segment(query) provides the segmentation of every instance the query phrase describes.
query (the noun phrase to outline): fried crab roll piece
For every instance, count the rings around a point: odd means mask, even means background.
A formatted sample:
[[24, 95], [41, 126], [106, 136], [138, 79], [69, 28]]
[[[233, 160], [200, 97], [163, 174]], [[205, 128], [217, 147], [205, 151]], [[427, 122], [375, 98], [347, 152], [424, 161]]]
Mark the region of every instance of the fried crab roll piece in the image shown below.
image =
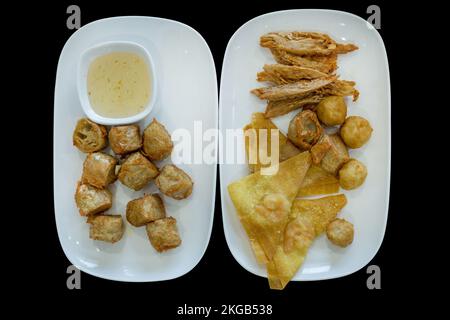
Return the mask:
[[347, 148], [342, 140], [338, 134], [328, 135], [328, 141], [331, 145], [329, 149], [320, 162], [320, 166], [326, 171], [331, 174], [336, 175], [341, 167], [349, 160], [349, 154]]
[[115, 154], [120, 155], [127, 154], [137, 150], [141, 147], [142, 142], [141, 140], [140, 129], [138, 125], [127, 125], [125, 126], [120, 126], [112, 127], [109, 133], [109, 140], [111, 148]]
[[110, 215], [98, 214], [100, 215], [89, 216], [86, 222], [90, 224], [90, 230], [89, 234], [91, 239], [96, 240], [114, 243], [118, 241], [122, 238], [124, 231], [124, 227], [123, 220], [121, 215]]
[[158, 194], [150, 194], [134, 200], [128, 202], [126, 210], [126, 217], [129, 223], [136, 227], [142, 226], [155, 220], [164, 218], [166, 215], [165, 208], [162, 200]]
[[323, 129], [320, 124], [318, 120], [317, 116], [313, 111], [309, 110], [305, 110], [298, 113], [291, 121], [289, 125], [288, 132], [288, 136], [290, 140], [302, 150], [310, 150], [313, 145], [319, 140], [323, 133]]
[[173, 198], [178, 200], [186, 198], [192, 193], [193, 186], [193, 182], [189, 175], [179, 168], [174, 165], [165, 165], [162, 169], [160, 173], [155, 180], [155, 183], [161, 192], [166, 195]]
[[117, 160], [113, 156], [98, 152], [96, 153], [92, 153], [87, 156], [84, 162], [83, 167], [82, 182], [87, 183], [98, 188], [103, 189], [109, 184], [116, 180], [116, 175], [115, 168], [116, 170]]
[[139, 152], [135, 152], [128, 156], [121, 166], [118, 175], [118, 179], [121, 183], [134, 190], [139, 190], [143, 188], [153, 179], [158, 175], [158, 168], [149, 160]]
[[168, 217], [166, 218], [160, 219], [153, 222], [147, 224], [146, 229], [148, 237], [152, 245], [158, 252], [162, 252], [179, 246], [181, 243], [181, 241], [176, 223], [176, 219], [172, 217]]
[[84, 216], [88, 215], [92, 215], [106, 210], [112, 207], [112, 195], [110, 191], [105, 189], [99, 189], [88, 184], [78, 183], [75, 195], [76, 204], [79, 210], [80, 215]]
[[159, 123], [155, 118], [147, 127], [144, 131], [143, 136], [143, 149], [144, 153], [149, 159], [154, 161], [163, 160], [171, 154], [173, 147], [173, 143], [169, 134], [163, 125]]
[[81, 118], [83, 119], [78, 120], [77, 124], [73, 133], [73, 145], [78, 148], [81, 152], [88, 153], [95, 152], [101, 150], [106, 147], [107, 143], [107, 132], [105, 127], [101, 125], [97, 124], [86, 118]]

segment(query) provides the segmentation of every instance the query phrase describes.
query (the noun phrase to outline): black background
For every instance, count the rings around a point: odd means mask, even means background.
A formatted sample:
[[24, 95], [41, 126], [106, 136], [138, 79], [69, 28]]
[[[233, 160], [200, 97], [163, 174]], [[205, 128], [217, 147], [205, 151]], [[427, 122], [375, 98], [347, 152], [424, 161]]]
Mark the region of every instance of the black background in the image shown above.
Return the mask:
[[[31, 173], [40, 185], [25, 200], [30, 215], [39, 215], [39, 219], [33, 219], [30, 226], [36, 233], [26, 239], [25, 263], [20, 265], [32, 280], [31, 289], [58, 297], [68, 297], [60, 302], [61, 306], [73, 307], [73, 303], [82, 301], [89, 305], [91, 301], [101, 299], [139, 299], [131, 305], [133, 309], [143, 306], [150, 307], [152, 312], [159, 312], [169, 318], [176, 316], [177, 307], [186, 304], [218, 307], [222, 304], [273, 304], [275, 315], [283, 315], [318, 302], [323, 305], [317, 312], [322, 312], [333, 302], [351, 302], [355, 297], [364, 302], [370, 312], [376, 312], [378, 303], [394, 299], [397, 294], [407, 294], [406, 286], [410, 283], [407, 260], [410, 243], [408, 235], [408, 222], [420, 205], [405, 207], [405, 197], [401, 194], [404, 186], [414, 182], [401, 158], [411, 146], [403, 133], [403, 121], [412, 120], [400, 112], [403, 107], [415, 108], [414, 103], [405, 100], [401, 83], [405, 77], [406, 64], [402, 44], [407, 39], [399, 21], [411, 15], [404, 7], [400, 11], [385, 3], [363, 2], [358, 3], [313, 1], [282, 2], [278, 1], [248, 4], [243, 1], [197, 4], [193, 2], [141, 2], [127, 1], [117, 2], [75, 2], [55, 3], [47, 7], [37, 5], [7, 12], [12, 14], [26, 10], [32, 18], [16, 23], [27, 30], [19, 34], [31, 38], [34, 66], [29, 81], [33, 85], [32, 104], [39, 108], [31, 108], [29, 119], [31, 128], [39, 129], [34, 137], [27, 136], [32, 162], [39, 168]], [[228, 40], [241, 25], [250, 19], [264, 13], [283, 9], [322, 8], [348, 11], [365, 19], [370, 15], [365, 12], [369, 4], [378, 4], [381, 8], [381, 34], [386, 46], [390, 67], [392, 99], [392, 158], [389, 218], [383, 244], [376, 256], [368, 265], [375, 264], [381, 267], [381, 290], [368, 290], [366, 284], [367, 277], [366, 268], [343, 278], [324, 281], [290, 283], [283, 292], [270, 291], [266, 279], [251, 275], [235, 261], [227, 247], [222, 226], [220, 192], [217, 183], [215, 215], [211, 239], [207, 251], [198, 265], [189, 273], [175, 280], [155, 283], [128, 283], [109, 281], [82, 274], [81, 290], [68, 290], [66, 286], [66, 269], [70, 263], [65, 256], [59, 242], [54, 221], [52, 168], [53, 118], [53, 97], [56, 71], [59, 55], [66, 41], [73, 32], [66, 28], [66, 7], [71, 4], [78, 4], [81, 9], [82, 25], [98, 19], [114, 16], [131, 15], [155, 16], [177, 20], [193, 27], [204, 37], [214, 56], [219, 82], [223, 56]], [[25, 278], [29, 291], [29, 278]], [[422, 280], [416, 278], [414, 284]]]

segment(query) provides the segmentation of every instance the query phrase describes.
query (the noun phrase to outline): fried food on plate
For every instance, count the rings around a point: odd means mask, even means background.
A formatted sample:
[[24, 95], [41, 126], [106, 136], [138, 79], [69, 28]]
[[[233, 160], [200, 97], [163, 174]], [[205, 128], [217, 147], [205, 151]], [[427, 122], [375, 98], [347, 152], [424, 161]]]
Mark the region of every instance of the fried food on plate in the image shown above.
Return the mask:
[[306, 200], [298, 199], [293, 202], [289, 221], [284, 231], [283, 242], [283, 246], [277, 247], [276, 253], [267, 265], [269, 284], [272, 289], [283, 289], [296, 273], [304, 261], [309, 248], [315, 238], [325, 231], [325, 229], [347, 202], [345, 195], [330, 196], [312, 200]]
[[118, 241], [122, 238], [124, 231], [124, 226], [123, 221], [121, 215], [109, 215], [99, 214], [97, 215], [89, 216], [86, 222], [90, 224], [90, 230], [89, 234], [91, 239], [114, 243]]
[[340, 134], [345, 144], [350, 148], [359, 148], [363, 146], [370, 138], [373, 130], [368, 120], [362, 117], [358, 116], [350, 116], [344, 122], [340, 129]]
[[331, 126], [340, 125], [344, 122], [347, 114], [347, 106], [344, 97], [340, 96], [330, 96], [323, 99], [317, 106], [317, 115], [320, 121], [327, 126]]
[[[262, 113], [253, 113], [251, 124], [247, 125], [244, 129], [246, 155], [248, 160], [248, 164], [251, 172], [259, 171], [263, 167], [267, 167], [271, 165], [271, 162], [265, 163], [261, 163], [260, 153], [260, 149], [262, 145], [260, 139], [265, 137], [259, 133], [262, 128], [263, 129], [267, 130], [266, 146], [267, 150], [262, 150], [261, 152], [267, 153], [267, 157], [272, 157], [272, 143], [271, 130], [278, 130], [278, 143], [279, 151], [278, 149], [279, 162], [281, 162], [296, 155], [300, 152], [275, 125], [270, 119], [266, 119]], [[252, 156], [249, 152], [253, 152]]]
[[269, 48], [281, 50], [298, 55], [308, 55], [306, 56], [338, 54], [347, 53], [358, 49], [358, 47], [352, 44], [341, 44], [337, 43], [327, 35], [325, 34], [313, 32], [299, 32], [296, 31], [292, 32], [271, 32], [260, 37], [260, 46]]
[[276, 85], [280, 85], [294, 82], [305, 79], [313, 79], [320, 78], [328, 76], [326, 73], [310, 68], [298, 66], [292, 66], [281, 64], [265, 64], [263, 68], [264, 71], [257, 73], [257, 81], [273, 82]]
[[110, 155], [99, 152], [88, 154], [85, 160], [83, 165], [82, 182], [87, 183], [98, 188], [105, 188], [109, 184], [116, 180], [116, 172], [115, 172], [117, 161], [115, 158]]
[[305, 110], [298, 113], [290, 122], [288, 132], [288, 136], [291, 141], [302, 150], [310, 150], [313, 145], [319, 140], [323, 133], [323, 129], [318, 121], [317, 116], [313, 111]]
[[148, 125], [144, 131], [143, 136], [143, 149], [144, 153], [149, 159], [154, 161], [163, 160], [171, 154], [173, 147], [173, 143], [169, 134], [164, 126], [155, 119]]
[[84, 216], [87, 215], [92, 215], [106, 210], [112, 207], [112, 195], [110, 191], [105, 189], [99, 189], [88, 184], [78, 183], [75, 195], [76, 204], [79, 210], [80, 215]]
[[314, 79], [310, 80], [300, 80], [296, 82], [280, 85], [268, 87], [264, 87], [251, 90], [251, 92], [261, 99], [274, 101], [287, 99], [292, 98], [299, 98], [306, 97], [310, 93], [331, 83], [336, 80], [336, 76], [326, 76], [328, 77]]
[[109, 132], [109, 140], [111, 148], [115, 154], [120, 155], [126, 154], [138, 150], [141, 146], [141, 142], [140, 129], [138, 125], [128, 125], [124, 126], [120, 126], [112, 127]]
[[128, 156], [121, 166], [118, 175], [118, 179], [121, 183], [134, 190], [139, 190], [143, 188], [153, 179], [158, 175], [158, 168], [149, 160], [139, 152], [135, 152]]
[[338, 134], [328, 135], [329, 142], [331, 143], [331, 146], [327, 153], [324, 155], [319, 165], [326, 171], [331, 174], [336, 175], [338, 171], [349, 159], [349, 154], [347, 149], [345, 145], [341, 139]]
[[128, 202], [126, 209], [126, 217], [129, 223], [136, 227], [142, 226], [148, 223], [165, 217], [166, 213], [164, 204], [162, 200], [158, 194], [149, 194], [137, 199]]
[[89, 153], [93, 152], [98, 151], [106, 147], [107, 143], [107, 132], [105, 127], [101, 125], [97, 124], [86, 118], [81, 118], [83, 119], [78, 120], [77, 124], [73, 133], [73, 145], [77, 147], [81, 151], [85, 153]]
[[312, 146], [310, 151], [311, 151], [312, 160], [313, 164], [319, 165], [322, 160], [331, 147], [331, 143], [328, 135], [326, 134], [322, 134], [317, 143]]
[[166, 195], [172, 198], [179, 200], [187, 198], [192, 192], [193, 186], [193, 182], [189, 175], [181, 169], [173, 165], [166, 165], [161, 169], [160, 173], [155, 180], [155, 183], [161, 192]]
[[172, 217], [166, 217], [147, 224], [146, 229], [148, 237], [152, 245], [158, 252], [162, 252], [180, 246], [181, 242], [176, 223], [176, 219]]
[[349, 190], [357, 188], [363, 184], [368, 174], [367, 169], [365, 165], [359, 161], [355, 159], [350, 159], [347, 163], [346, 162], [339, 171], [339, 183], [343, 189]]
[[327, 237], [332, 243], [338, 246], [342, 247], [346, 247], [353, 242], [354, 234], [354, 229], [353, 224], [343, 219], [337, 218], [328, 224], [326, 231]]
[[305, 177], [298, 192], [297, 197], [302, 197], [318, 195], [337, 193], [339, 190], [339, 182], [337, 178], [324, 170], [320, 167], [312, 164], [307, 172]]
[[327, 74], [332, 74], [336, 70], [337, 66], [337, 54], [332, 54], [325, 56], [303, 56], [297, 55], [281, 50], [271, 48], [271, 52], [274, 58], [279, 64], [292, 65], [314, 69]]

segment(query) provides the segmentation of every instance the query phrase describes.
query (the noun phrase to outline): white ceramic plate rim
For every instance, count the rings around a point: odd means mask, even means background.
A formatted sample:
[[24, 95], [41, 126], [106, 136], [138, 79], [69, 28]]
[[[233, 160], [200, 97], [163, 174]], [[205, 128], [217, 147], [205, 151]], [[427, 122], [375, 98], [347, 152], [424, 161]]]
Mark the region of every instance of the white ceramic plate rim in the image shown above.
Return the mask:
[[[324, 280], [343, 277], [359, 271], [371, 261], [379, 251], [385, 235], [389, 206], [390, 184], [391, 154], [391, 103], [390, 80], [389, 68], [386, 50], [383, 40], [377, 30], [370, 25], [367, 26], [374, 30], [378, 41], [383, 51], [383, 57], [385, 61], [386, 72], [389, 82], [387, 85], [388, 107], [387, 114], [389, 122], [387, 123], [389, 132], [388, 137], [388, 144], [387, 148], [388, 158], [386, 174], [386, 205], [384, 209], [386, 213], [383, 223], [383, 230], [379, 241], [377, 244], [377, 248], [369, 259], [358, 267], [348, 271], [334, 274], [331, 276], [320, 276], [316, 278], [293, 279], [290, 281], [313, 281]], [[248, 21], [238, 28], [229, 41], [227, 45], [223, 61], [221, 76], [220, 91], [220, 95], [222, 94], [222, 89], [224, 74], [224, 68], [230, 48], [230, 44], [239, 33], [240, 31], [253, 22], [274, 15], [302, 12], [308, 13], [333, 13], [348, 16], [354, 19], [360, 20], [368, 24], [368, 22], [358, 16], [344, 11], [323, 9], [293, 9], [291, 10], [284, 10], [267, 13], [256, 17]], [[222, 218], [227, 245], [234, 258], [244, 269], [253, 274], [262, 277], [267, 278], [267, 274], [260, 274], [249, 268], [234, 252], [230, 244], [229, 236], [231, 233], [228, 229], [228, 225], [225, 220], [225, 215], [228, 214], [225, 205], [228, 196], [227, 187], [221, 180], [220, 183]], [[224, 108], [222, 105], [221, 95], [219, 98], [219, 130], [223, 131], [223, 123], [222, 123]], [[219, 172], [221, 178], [223, 175], [223, 165], [219, 165]]]

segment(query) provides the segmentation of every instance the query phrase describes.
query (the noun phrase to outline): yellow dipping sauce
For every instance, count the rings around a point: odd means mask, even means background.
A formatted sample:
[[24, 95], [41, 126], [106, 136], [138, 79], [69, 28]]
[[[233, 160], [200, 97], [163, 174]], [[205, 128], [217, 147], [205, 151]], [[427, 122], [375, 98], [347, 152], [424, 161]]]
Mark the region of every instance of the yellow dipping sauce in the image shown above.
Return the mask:
[[98, 115], [111, 118], [116, 118], [132, 116], [137, 114], [144, 110], [148, 103], [151, 95], [149, 67], [144, 59], [135, 53], [125, 52], [114, 52], [96, 58], [89, 66], [87, 81], [87, 87], [90, 103], [93, 109]]

